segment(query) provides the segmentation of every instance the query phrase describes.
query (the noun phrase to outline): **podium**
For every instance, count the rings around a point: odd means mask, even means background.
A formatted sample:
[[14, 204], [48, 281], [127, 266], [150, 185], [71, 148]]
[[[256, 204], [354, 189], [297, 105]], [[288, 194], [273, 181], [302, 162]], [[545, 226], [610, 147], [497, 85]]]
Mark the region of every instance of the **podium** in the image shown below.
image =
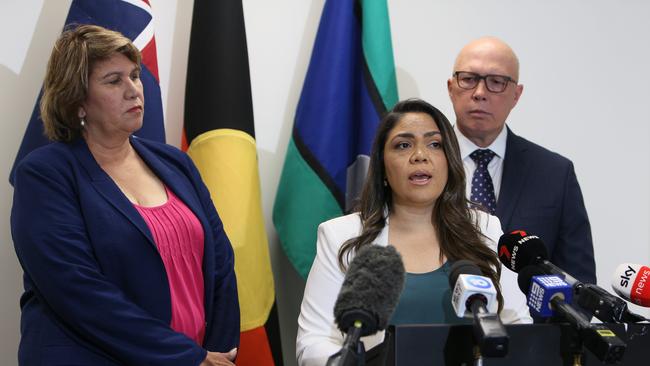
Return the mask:
[[[372, 356], [366, 365], [405, 366], [415, 366], [440, 365], [451, 366], [474, 365], [474, 346], [472, 325], [401, 325], [388, 328], [385, 342], [368, 353]], [[568, 324], [528, 324], [505, 326], [510, 337], [507, 357], [499, 358], [482, 358], [482, 366], [533, 366], [574, 365], [576, 355], [580, 356], [581, 365], [605, 365], [587, 349], [580, 346], [573, 328]], [[650, 324], [630, 324], [626, 326], [622, 324], [605, 324], [628, 346], [619, 365], [650, 365]]]

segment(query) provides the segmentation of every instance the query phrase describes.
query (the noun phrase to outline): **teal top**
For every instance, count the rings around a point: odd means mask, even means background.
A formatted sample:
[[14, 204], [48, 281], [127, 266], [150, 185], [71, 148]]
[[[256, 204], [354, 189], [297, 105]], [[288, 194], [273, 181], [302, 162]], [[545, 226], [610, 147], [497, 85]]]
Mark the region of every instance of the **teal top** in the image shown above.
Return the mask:
[[431, 272], [423, 273], [406, 273], [405, 285], [396, 308], [389, 323], [394, 325], [409, 324], [469, 324], [472, 320], [458, 318], [455, 314], [451, 302], [451, 290], [449, 284], [449, 273], [451, 265], [448, 260], [439, 268]]

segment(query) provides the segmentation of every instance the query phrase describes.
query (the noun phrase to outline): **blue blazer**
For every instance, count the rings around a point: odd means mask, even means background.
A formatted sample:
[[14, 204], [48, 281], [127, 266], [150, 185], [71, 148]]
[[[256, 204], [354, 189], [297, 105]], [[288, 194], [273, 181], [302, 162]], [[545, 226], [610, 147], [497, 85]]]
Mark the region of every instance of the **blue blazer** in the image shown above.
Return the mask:
[[557, 154], [514, 134], [508, 129], [503, 173], [496, 214], [501, 221], [504, 232], [515, 230], [524, 230], [541, 238], [549, 251], [550, 261], [583, 282], [596, 284], [595, 263], [590, 225], [581, 191], [571, 161]]
[[171, 299], [166, 271], [147, 225], [132, 204], [93, 158], [84, 140], [80, 138], [68, 144], [54, 143], [36, 150], [23, 159], [16, 171], [14, 197], [11, 219], [11, 229], [16, 252], [24, 272], [24, 293], [21, 298], [21, 338], [18, 356], [21, 365], [198, 365], [206, 357], [206, 350], [224, 352], [238, 346], [240, 319], [232, 248], [209, 194], [197, 170], [187, 155], [172, 146], [132, 137], [130, 143], [153, 172], [188, 206], [201, 222], [205, 234], [203, 268], [205, 295], [206, 334], [202, 346], [170, 328], [171, 314]]

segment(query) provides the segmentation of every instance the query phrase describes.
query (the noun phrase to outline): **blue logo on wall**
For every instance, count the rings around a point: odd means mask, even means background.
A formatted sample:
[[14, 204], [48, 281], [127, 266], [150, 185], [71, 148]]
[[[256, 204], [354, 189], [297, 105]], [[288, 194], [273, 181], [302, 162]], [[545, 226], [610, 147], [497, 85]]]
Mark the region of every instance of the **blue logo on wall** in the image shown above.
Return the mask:
[[488, 280], [481, 276], [469, 276], [471, 277], [467, 277], [467, 280], [472, 286], [485, 289], [492, 287], [491, 283]]

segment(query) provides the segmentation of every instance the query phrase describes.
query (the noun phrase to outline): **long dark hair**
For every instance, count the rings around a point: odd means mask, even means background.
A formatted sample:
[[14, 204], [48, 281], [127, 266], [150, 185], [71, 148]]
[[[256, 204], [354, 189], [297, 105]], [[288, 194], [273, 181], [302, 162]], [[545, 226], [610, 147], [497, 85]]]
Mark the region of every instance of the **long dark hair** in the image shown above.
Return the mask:
[[448, 179], [443, 191], [435, 204], [432, 215], [432, 223], [437, 230], [440, 243], [440, 261], [445, 256], [452, 261], [464, 259], [469, 260], [476, 264], [486, 276], [490, 278], [497, 288], [499, 305], [499, 311], [502, 307], [503, 300], [499, 285], [501, 265], [496, 255], [483, 241], [484, 236], [478, 228], [478, 214], [473, 214], [466, 196], [466, 184], [465, 173], [456, 136], [450, 123], [443, 113], [425, 101], [418, 99], [409, 99], [397, 103], [384, 117], [379, 126], [373, 143], [368, 174], [357, 209], [362, 223], [362, 231], [360, 235], [345, 242], [341, 247], [338, 254], [339, 265], [344, 271], [351, 251], [357, 252], [361, 247], [371, 244], [385, 226], [384, 209], [392, 210], [392, 191], [390, 186], [385, 186], [384, 148], [388, 134], [406, 113], [425, 113], [431, 116], [438, 126], [442, 137], [442, 143], [448, 166]]

